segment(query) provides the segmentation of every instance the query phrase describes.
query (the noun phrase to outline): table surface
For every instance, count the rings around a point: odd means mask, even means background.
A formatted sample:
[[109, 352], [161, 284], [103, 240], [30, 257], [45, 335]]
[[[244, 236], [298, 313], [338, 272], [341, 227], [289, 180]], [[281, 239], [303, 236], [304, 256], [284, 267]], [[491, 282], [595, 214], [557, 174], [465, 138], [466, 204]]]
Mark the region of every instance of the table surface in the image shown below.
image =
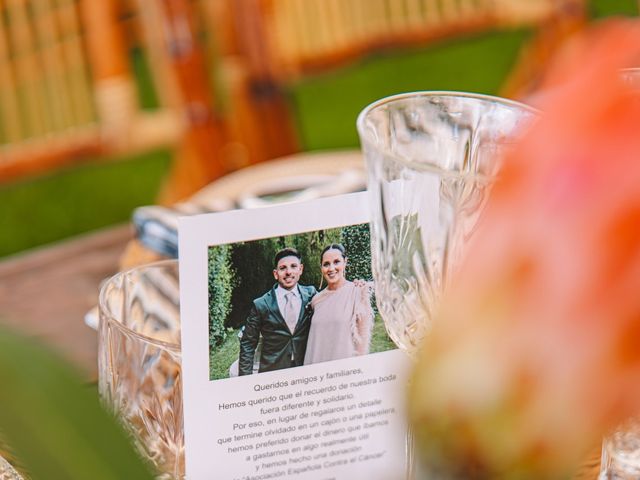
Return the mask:
[[[97, 333], [85, 325], [83, 320], [86, 313], [97, 304], [99, 287], [102, 280], [117, 272], [123, 266], [155, 259], [134, 242], [132, 228], [126, 224], [79, 237], [12, 257], [0, 261], [0, 322], [38, 339], [57, 350], [78, 368], [87, 381], [97, 381]], [[200, 195], [234, 197], [246, 191], [258, 180], [278, 179], [283, 176], [308, 173], [318, 174], [334, 172], [336, 168], [357, 168], [363, 164], [358, 152], [331, 152], [321, 154], [297, 155], [237, 172], [222, 179], [203, 190]], [[574, 478], [584, 480], [597, 478], [600, 456], [597, 445]]]
[[88, 381], [95, 381], [97, 377], [97, 343], [96, 332], [84, 324], [83, 320], [86, 313], [97, 304], [99, 287], [101, 280], [117, 272], [119, 259], [125, 247], [132, 237], [131, 226], [123, 225], [100, 231], [8, 258], [0, 262], [0, 322], [37, 339], [54, 348], [75, 365]]

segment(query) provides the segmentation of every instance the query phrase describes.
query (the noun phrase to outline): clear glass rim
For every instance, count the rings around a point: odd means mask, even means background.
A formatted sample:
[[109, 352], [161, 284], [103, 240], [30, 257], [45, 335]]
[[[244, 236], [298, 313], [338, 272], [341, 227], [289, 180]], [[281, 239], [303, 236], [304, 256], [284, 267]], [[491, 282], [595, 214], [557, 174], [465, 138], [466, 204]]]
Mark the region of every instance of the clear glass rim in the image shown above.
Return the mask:
[[126, 276], [134, 272], [155, 268], [160, 268], [172, 265], [178, 265], [178, 259], [169, 259], [150, 263], [144, 264], [121, 271], [108, 278], [100, 288], [98, 304], [99, 306], [99, 320], [101, 323], [103, 314], [110, 323], [123, 332], [147, 343], [181, 354], [181, 346], [180, 344], [163, 341], [140, 333], [124, 325], [111, 311], [108, 307], [106, 297], [108, 286], [118, 282]]
[[[375, 148], [379, 148], [375, 141], [365, 127], [365, 121], [372, 111], [386, 105], [410, 98], [429, 97], [447, 97], [470, 98], [484, 102], [498, 103], [503, 105], [520, 109], [536, 115], [540, 114], [539, 110], [529, 105], [517, 101], [495, 96], [471, 92], [451, 91], [416, 91], [397, 94], [382, 98], [366, 106], [359, 114], [356, 121], [356, 125], [362, 145], [367, 144]], [[414, 168], [417, 162], [401, 157], [390, 152], [385, 152], [385, 157], [389, 158], [410, 168]]]

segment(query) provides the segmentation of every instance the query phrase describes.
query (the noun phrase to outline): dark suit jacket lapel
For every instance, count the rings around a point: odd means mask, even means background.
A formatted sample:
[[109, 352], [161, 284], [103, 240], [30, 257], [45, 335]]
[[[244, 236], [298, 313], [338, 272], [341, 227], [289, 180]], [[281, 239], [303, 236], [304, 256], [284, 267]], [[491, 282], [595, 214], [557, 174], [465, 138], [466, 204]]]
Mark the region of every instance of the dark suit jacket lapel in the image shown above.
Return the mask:
[[275, 292], [277, 285], [271, 289], [271, 290], [267, 296], [266, 302], [267, 306], [271, 313], [274, 318], [288, 328], [286, 322], [279, 309], [276, 292]]
[[300, 295], [301, 303], [301, 308], [299, 313], [298, 322], [301, 320], [304, 314], [306, 304], [308, 303], [308, 296], [306, 290], [307, 289], [300, 288], [298, 285], [298, 291]]
[[297, 323], [296, 324], [296, 329], [305, 315], [306, 307], [310, 300], [310, 295], [307, 289], [302, 287], [298, 286], [298, 290], [300, 294], [301, 302], [301, 307]]

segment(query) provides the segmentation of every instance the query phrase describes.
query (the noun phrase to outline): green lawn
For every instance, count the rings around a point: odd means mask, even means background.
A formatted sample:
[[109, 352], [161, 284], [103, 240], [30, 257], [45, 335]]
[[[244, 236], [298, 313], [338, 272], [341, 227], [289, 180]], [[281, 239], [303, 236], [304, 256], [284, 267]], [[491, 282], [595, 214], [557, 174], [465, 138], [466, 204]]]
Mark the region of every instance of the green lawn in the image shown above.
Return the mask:
[[[229, 334], [221, 346], [211, 351], [210, 352], [210, 380], [229, 378], [229, 366], [239, 357], [239, 347], [238, 330], [232, 330]], [[385, 351], [396, 348], [395, 344], [390, 340], [386, 333], [383, 322], [378, 314], [376, 315], [372, 337], [370, 352], [373, 353]]]
[[355, 123], [358, 113], [367, 105], [377, 99], [398, 93], [421, 90], [442, 90], [465, 91], [497, 95], [502, 84], [515, 62], [519, 48], [529, 35], [525, 30], [511, 30], [483, 34], [476, 37], [438, 43], [427, 48], [407, 50], [403, 53], [380, 54], [367, 59], [358, 64], [307, 80], [291, 87], [291, 98], [297, 109], [299, 132], [305, 148], [311, 150], [329, 148], [356, 147], [358, 143]]
[[131, 157], [90, 162], [84, 165], [58, 171], [50, 175], [0, 186], [0, 257], [99, 228], [128, 221], [134, 207], [153, 203], [162, 179], [166, 175], [171, 155], [164, 150]]

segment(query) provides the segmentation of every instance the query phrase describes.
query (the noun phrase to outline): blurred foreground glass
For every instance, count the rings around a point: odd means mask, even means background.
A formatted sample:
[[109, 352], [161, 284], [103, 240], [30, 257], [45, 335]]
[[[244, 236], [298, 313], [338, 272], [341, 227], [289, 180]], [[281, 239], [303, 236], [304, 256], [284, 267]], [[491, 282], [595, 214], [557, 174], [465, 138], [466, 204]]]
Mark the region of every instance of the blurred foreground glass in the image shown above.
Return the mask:
[[626, 422], [622, 425], [613, 433], [604, 439], [602, 450], [602, 459], [599, 480], [636, 480], [640, 478], [640, 419], [636, 418]]
[[[628, 480], [640, 478], [640, 418], [633, 418], [622, 424], [618, 429], [603, 440], [599, 480]], [[629, 68], [621, 70], [620, 74], [625, 83], [633, 88], [636, 102], [640, 99], [640, 68]]]
[[513, 146], [518, 133], [537, 115], [533, 110], [521, 104], [500, 98], [458, 92], [418, 92], [389, 97], [370, 105], [360, 114], [357, 124], [367, 166], [372, 213], [371, 231], [373, 272], [376, 286], [376, 300], [390, 337], [403, 350], [413, 354], [430, 327], [433, 311], [463, 254], [465, 246], [475, 227], [501, 165], [500, 159]]
[[172, 260], [143, 266], [115, 275], [102, 286], [99, 301], [99, 313], [100, 317], [98, 362], [100, 395], [107, 406], [112, 408], [132, 433], [136, 444], [143, 455], [150, 460], [160, 474], [159, 479], [184, 479], [184, 451], [178, 273], [178, 261]]

